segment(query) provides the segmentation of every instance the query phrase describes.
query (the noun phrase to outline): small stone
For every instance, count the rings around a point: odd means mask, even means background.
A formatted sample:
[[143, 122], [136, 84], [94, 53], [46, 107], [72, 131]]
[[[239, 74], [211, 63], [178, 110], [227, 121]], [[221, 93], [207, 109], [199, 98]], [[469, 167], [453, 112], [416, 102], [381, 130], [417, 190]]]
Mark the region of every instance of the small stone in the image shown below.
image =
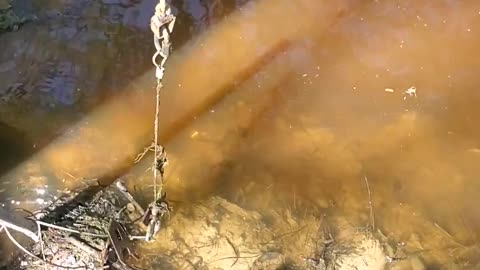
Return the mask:
[[283, 255], [277, 252], [266, 252], [259, 258], [254, 262], [251, 268], [251, 270], [270, 270], [281, 269], [284, 263], [285, 259]]

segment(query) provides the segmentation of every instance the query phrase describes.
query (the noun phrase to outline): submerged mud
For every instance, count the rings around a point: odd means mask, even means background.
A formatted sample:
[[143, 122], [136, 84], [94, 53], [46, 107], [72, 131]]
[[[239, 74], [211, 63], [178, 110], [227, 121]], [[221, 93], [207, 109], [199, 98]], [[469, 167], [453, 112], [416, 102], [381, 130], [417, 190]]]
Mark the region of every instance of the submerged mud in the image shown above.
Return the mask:
[[[246, 210], [222, 198], [213, 197], [196, 205], [181, 208], [173, 215], [156, 243], [149, 246], [141, 253], [150, 258], [147, 268], [178, 269], [234, 269], [238, 270], [249, 269], [338, 269], [342, 270], [359, 269], [382, 269], [387, 263], [379, 241], [366, 232], [358, 231], [343, 218], [316, 216], [311, 213], [306, 214], [301, 218], [295, 217], [291, 210], [272, 209], [265, 211]], [[338, 231], [333, 231], [328, 228], [338, 228]]]

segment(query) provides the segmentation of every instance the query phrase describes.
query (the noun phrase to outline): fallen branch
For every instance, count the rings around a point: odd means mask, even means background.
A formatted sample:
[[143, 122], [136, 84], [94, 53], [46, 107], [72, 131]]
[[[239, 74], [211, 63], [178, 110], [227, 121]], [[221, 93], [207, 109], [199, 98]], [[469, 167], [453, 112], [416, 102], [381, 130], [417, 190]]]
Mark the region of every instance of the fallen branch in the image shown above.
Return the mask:
[[368, 193], [368, 201], [369, 207], [370, 223], [372, 231], [372, 232], [375, 231], [375, 220], [373, 206], [372, 198], [370, 189], [368, 180], [366, 176], [364, 176], [364, 181], [365, 181]]

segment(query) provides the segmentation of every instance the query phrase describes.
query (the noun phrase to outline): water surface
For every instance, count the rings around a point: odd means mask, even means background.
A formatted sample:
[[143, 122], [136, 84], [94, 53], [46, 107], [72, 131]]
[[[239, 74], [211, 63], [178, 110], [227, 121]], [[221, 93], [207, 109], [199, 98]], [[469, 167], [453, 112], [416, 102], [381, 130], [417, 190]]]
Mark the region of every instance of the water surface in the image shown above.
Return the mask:
[[[360, 227], [371, 223], [368, 206], [368, 182], [374, 209], [376, 227], [398, 243], [412, 243], [414, 237], [422, 248], [418, 255], [428, 269], [474, 269], [480, 256], [477, 246], [480, 221], [476, 205], [480, 190], [478, 162], [480, 158], [479, 129], [476, 124], [480, 96], [477, 90], [479, 61], [475, 54], [480, 41], [480, 4], [474, 1], [422, 3], [415, 1], [371, 1], [354, 6], [333, 22], [326, 31], [301, 25], [312, 22], [272, 12], [243, 24], [252, 34], [266, 21], [291, 20], [292, 27], [304, 31], [297, 34], [293, 43], [242, 82], [232, 82], [232, 92], [215, 105], [194, 116], [167, 144], [170, 161], [166, 177], [166, 188], [171, 200], [192, 203], [219, 194], [245, 208], [259, 210], [285, 206], [298, 214], [308, 209], [343, 215]], [[106, 28], [122, 25], [115, 47], [118, 53], [104, 62], [103, 72], [110, 74], [100, 83], [109, 87], [99, 88], [89, 83], [81, 86], [90, 94], [75, 98], [66, 90], [75, 88], [71, 77], [89, 67], [89, 63], [55, 64], [56, 70], [67, 70], [74, 75], [30, 82], [41, 90], [32, 94], [37, 107], [52, 99], [66, 107], [59, 111], [50, 111], [42, 117], [57, 125], [46, 128], [43, 137], [50, 138], [52, 129], [60, 136], [64, 128], [81, 118], [104, 100], [115, 96], [121, 74], [131, 74], [123, 81], [131, 81], [149, 68], [148, 58], [151, 45], [145, 24], [148, 11], [153, 1], [141, 1], [126, 9], [120, 5], [99, 10], [123, 14], [122, 18], [93, 12], [92, 20], [110, 18]], [[176, 34], [180, 44], [215, 29], [218, 23], [228, 29], [228, 15], [256, 9], [258, 2], [226, 1], [183, 1], [175, 4], [183, 11]], [[33, 172], [22, 172], [32, 185], [76, 186], [83, 176], [68, 172], [44, 172], [41, 166], [32, 161]], [[148, 199], [151, 193], [151, 176], [147, 169], [149, 160], [132, 167], [124, 177]], [[97, 59], [112, 49], [99, 41], [101, 49], [88, 47], [94, 66], [98, 67]], [[212, 48], [209, 58], [232, 67], [239, 63], [229, 62], [228, 55], [218, 54]], [[93, 134], [104, 140], [117, 135], [111, 130], [96, 130]], [[307, 14], [311, 0], [299, 1], [298, 12]], [[70, 46], [82, 46], [80, 40], [63, 31]], [[272, 29], [272, 34], [265, 37], [265, 42], [278, 37], [283, 29]], [[196, 85], [195, 77], [182, 76], [184, 85]], [[141, 36], [132, 35], [132, 41], [126, 41], [134, 29], [144, 29]], [[67, 151], [63, 161], [74, 171], [79, 164], [69, 164]], [[46, 84], [52, 96], [39, 94]], [[61, 1], [48, 1], [52, 6], [66, 4]], [[86, 145], [85, 151], [95, 151], [95, 145]], [[202, 68], [209, 65], [188, 59]], [[22, 121], [28, 122], [29, 114], [21, 114]], [[62, 56], [74, 60], [71, 53]], [[211, 81], [217, 76], [226, 74], [211, 74]], [[114, 58], [123, 64], [116, 67]], [[232, 53], [238, 44], [232, 43]], [[283, 0], [276, 5], [286, 5]], [[255, 39], [250, 44], [259, 45]]]

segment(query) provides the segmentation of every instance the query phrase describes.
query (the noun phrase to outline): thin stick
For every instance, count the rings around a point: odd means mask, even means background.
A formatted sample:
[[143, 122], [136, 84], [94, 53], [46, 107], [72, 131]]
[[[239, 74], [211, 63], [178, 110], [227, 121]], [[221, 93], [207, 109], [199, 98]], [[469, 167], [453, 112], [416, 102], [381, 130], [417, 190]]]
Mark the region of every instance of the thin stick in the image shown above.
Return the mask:
[[452, 235], [438, 224], [439, 223], [434, 222], [433, 225], [439, 230], [447, 237], [451, 239], [454, 243], [462, 247], [464, 247], [466, 246], [455, 240], [455, 239]]
[[237, 259], [244, 259], [257, 258], [261, 256], [261, 254], [257, 254], [257, 255], [248, 256], [244, 256], [238, 257], [237, 256], [233, 257], [234, 256], [220, 258], [209, 262], [207, 262], [207, 264], [211, 264], [215, 262], [222, 261], [220, 260]]
[[149, 146], [144, 148], [144, 152], [138, 155], [137, 156], [134, 161], [134, 163], [137, 163], [142, 160], [144, 156], [149, 152], [147, 151], [151, 151], [154, 147], [153, 143]]
[[282, 238], [288, 235], [297, 233], [301, 231], [307, 227], [307, 225], [303, 225], [303, 226], [296, 230], [290, 231], [282, 234], [278, 236], [274, 237], [268, 241], [266, 242], [260, 243], [263, 245], [268, 244], [272, 242]]
[[296, 204], [296, 194], [295, 189], [294, 187], [293, 196], [293, 203], [294, 211], [298, 210], [297, 209]]
[[240, 251], [238, 249], [229, 238], [225, 236], [226, 239], [228, 243], [232, 248], [235, 254], [236, 258], [235, 260], [230, 267], [232, 267], [237, 263], [240, 258]]
[[75, 180], [80, 180], [78, 178], [69, 173], [65, 171], [63, 171], [64, 174], [70, 177]]
[[41, 226], [38, 222], [37, 224], [38, 234], [42, 256], [44, 263], [44, 269], [47, 270], [48, 270], [46, 260], [44, 249], [43, 237], [42, 236], [41, 230]]
[[375, 229], [375, 221], [373, 208], [373, 204], [372, 200], [371, 193], [368, 180], [366, 176], [364, 176], [364, 180], [367, 188], [369, 201], [368, 200], [370, 215], [370, 220], [372, 231], [372, 233]]
[[54, 228], [56, 229], [65, 231], [82, 235], [85, 235], [94, 237], [107, 238], [108, 236], [109, 235], [95, 234], [96, 233], [81, 232], [76, 230], [63, 227], [55, 225], [40, 221], [35, 221], [38, 223], [36, 224], [42, 225], [48, 227]]

